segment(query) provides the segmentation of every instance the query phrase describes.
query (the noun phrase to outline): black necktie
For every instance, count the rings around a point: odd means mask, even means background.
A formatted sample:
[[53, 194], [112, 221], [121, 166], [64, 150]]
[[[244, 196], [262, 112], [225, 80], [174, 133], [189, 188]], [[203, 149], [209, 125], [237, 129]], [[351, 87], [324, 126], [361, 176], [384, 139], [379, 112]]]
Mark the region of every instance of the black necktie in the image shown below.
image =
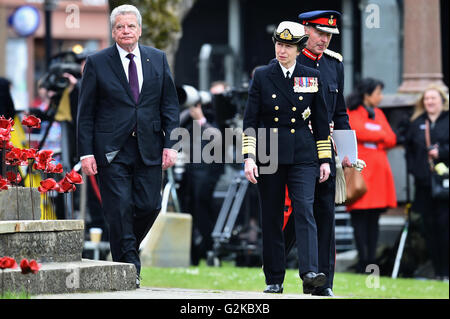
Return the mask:
[[131, 60], [130, 61], [128, 71], [129, 82], [132, 93], [136, 103], [138, 102], [139, 96], [139, 85], [136, 65], [133, 59], [134, 55], [130, 52], [126, 57]]
[[290, 79], [290, 73], [288, 70], [286, 73], [286, 78], [287, 80]]

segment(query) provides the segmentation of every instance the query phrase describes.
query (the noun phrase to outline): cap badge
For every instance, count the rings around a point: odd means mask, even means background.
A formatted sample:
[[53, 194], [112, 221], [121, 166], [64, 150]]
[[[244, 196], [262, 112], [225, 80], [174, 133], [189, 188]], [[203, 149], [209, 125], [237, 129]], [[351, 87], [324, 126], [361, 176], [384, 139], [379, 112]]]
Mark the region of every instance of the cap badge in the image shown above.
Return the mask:
[[333, 21], [334, 23], [333, 19], [333, 15], [332, 14], [329, 20], [328, 19], [328, 24], [331, 25], [333, 25]]
[[290, 40], [288, 41], [292, 40], [292, 36], [293, 37], [289, 30], [290, 29], [286, 29], [280, 34], [280, 38], [284, 40]]

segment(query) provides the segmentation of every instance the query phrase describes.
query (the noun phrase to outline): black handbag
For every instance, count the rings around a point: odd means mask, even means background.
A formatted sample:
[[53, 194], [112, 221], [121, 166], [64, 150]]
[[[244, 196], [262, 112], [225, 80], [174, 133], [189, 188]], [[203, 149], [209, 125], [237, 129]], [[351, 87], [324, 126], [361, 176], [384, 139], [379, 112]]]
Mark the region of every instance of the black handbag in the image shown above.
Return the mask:
[[[428, 157], [431, 173], [431, 188], [432, 198], [444, 200], [449, 200], [449, 173], [439, 175], [434, 168], [434, 164], [432, 159], [429, 155]], [[431, 144], [430, 135], [429, 122], [427, 119], [425, 122], [425, 138], [427, 149], [429, 151]]]

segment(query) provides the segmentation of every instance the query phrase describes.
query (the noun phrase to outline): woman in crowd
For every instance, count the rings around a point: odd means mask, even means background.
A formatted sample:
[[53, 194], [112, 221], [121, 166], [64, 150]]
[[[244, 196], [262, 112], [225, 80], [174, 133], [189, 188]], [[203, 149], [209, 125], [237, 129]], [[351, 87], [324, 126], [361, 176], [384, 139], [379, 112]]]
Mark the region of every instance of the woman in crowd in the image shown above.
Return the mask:
[[[427, 250], [432, 261], [436, 279], [448, 280], [449, 270], [449, 238], [448, 199], [433, 198], [431, 192], [431, 172], [429, 158], [431, 158], [433, 167], [439, 163], [443, 163], [449, 168], [449, 102], [445, 93], [438, 86], [429, 86], [421, 95], [415, 107], [407, 133], [405, 146], [409, 173], [414, 176], [415, 194], [412, 209], [420, 214], [423, 220], [424, 234], [427, 244]], [[425, 135], [427, 121], [430, 135], [430, 147], [427, 146]]]
[[347, 205], [347, 209], [350, 213], [359, 260], [357, 267], [357, 272], [364, 273], [367, 265], [375, 263], [379, 227], [378, 223], [380, 214], [397, 205], [394, 181], [386, 151], [396, 145], [396, 135], [392, 130], [382, 110], [378, 108], [383, 97], [382, 92], [384, 85], [381, 81], [367, 77], [358, 83], [354, 91], [348, 98], [347, 102], [350, 126], [355, 130], [358, 144], [358, 157], [366, 162], [366, 168], [361, 172], [367, 187], [367, 192], [355, 202]]

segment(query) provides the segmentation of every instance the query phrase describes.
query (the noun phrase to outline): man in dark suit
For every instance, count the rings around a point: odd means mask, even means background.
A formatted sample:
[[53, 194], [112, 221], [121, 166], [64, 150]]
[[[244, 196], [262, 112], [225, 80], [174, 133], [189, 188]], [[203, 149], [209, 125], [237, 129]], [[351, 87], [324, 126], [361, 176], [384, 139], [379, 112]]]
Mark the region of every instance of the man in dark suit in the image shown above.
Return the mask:
[[[327, 120], [334, 129], [343, 130], [351, 130], [343, 94], [344, 88], [344, 70], [341, 54], [327, 49], [333, 34], [340, 34], [337, 25], [340, 13], [332, 10], [318, 10], [303, 13], [299, 15], [300, 23], [305, 25], [305, 33], [310, 35], [306, 45], [297, 58], [297, 62], [303, 65], [320, 71], [323, 90], [322, 91], [323, 97], [326, 103], [328, 116]], [[319, 259], [319, 270], [327, 275], [327, 283], [319, 289], [309, 286], [305, 286], [304, 293], [323, 296], [334, 296], [332, 291], [335, 263], [335, 203], [336, 181], [336, 165], [333, 155], [331, 163], [331, 171], [330, 178], [324, 183], [316, 183], [314, 206], [314, 216], [317, 224]], [[289, 218], [284, 229], [286, 256], [295, 243], [294, 218]], [[350, 167], [351, 163], [346, 159], [342, 162], [343, 167]]]
[[178, 153], [171, 148], [177, 142], [170, 139], [171, 132], [179, 126], [179, 107], [176, 91], [166, 57], [163, 52], [153, 48], [139, 45], [138, 41], [141, 34], [141, 15], [135, 7], [130, 5], [123, 5], [114, 9], [111, 14], [112, 37], [116, 43], [112, 46], [88, 57], [85, 65], [80, 93], [78, 116], [78, 148], [82, 163], [83, 172], [89, 175], [98, 174], [99, 184], [103, 208], [108, 225], [111, 250], [113, 260], [135, 264], [138, 276], [136, 283], [138, 288], [140, 270], [139, 245], [151, 227], [161, 207], [161, 195], [162, 169], [166, 169], [174, 165]]
[[[316, 226], [313, 215], [314, 187], [317, 177], [321, 183], [327, 180], [330, 172], [331, 148], [326, 107], [321, 94], [320, 76], [319, 72], [296, 63], [296, 58], [307, 39], [302, 24], [286, 21], [281, 23], [275, 31], [273, 38], [277, 62], [258, 68], [255, 72], [245, 112], [243, 125], [244, 131], [242, 149], [245, 161], [245, 174], [247, 179], [258, 186], [260, 198], [263, 245], [263, 267], [267, 286], [264, 292], [271, 293], [282, 293], [285, 273], [285, 253], [282, 226], [286, 183], [292, 199], [295, 222], [295, 232], [298, 238], [297, 249], [299, 260], [299, 274], [304, 284], [319, 287], [325, 283], [327, 277], [322, 273], [318, 273], [318, 254]], [[269, 166], [264, 161], [264, 156], [277, 149], [276, 154], [270, 154]], [[268, 172], [273, 163], [278, 167], [275, 171]], [[308, 126], [310, 120], [312, 124], [313, 134]]]

